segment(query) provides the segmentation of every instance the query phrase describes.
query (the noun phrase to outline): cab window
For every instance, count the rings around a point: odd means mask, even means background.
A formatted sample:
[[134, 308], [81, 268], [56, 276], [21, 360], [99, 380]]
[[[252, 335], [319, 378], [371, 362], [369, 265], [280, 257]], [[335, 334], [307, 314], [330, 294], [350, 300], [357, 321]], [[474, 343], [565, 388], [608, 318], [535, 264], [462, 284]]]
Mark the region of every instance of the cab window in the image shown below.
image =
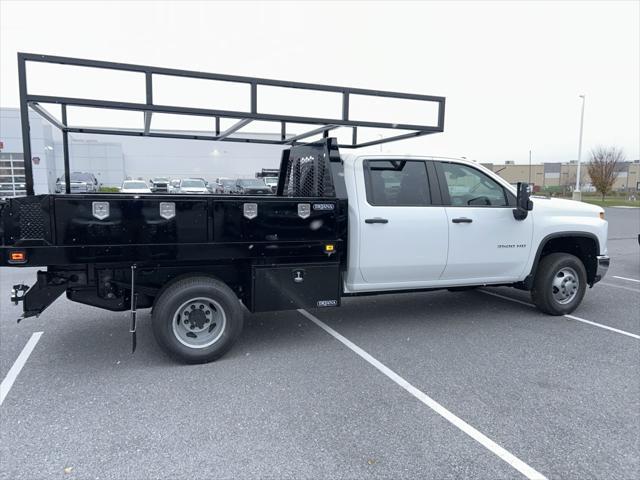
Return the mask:
[[426, 166], [425, 161], [399, 160], [367, 160], [364, 166], [367, 202], [375, 206], [425, 206], [431, 203]]
[[480, 171], [472, 167], [463, 164], [449, 163], [442, 162], [440, 164], [446, 180], [451, 206], [508, 206], [508, 199], [505, 190], [501, 185]]

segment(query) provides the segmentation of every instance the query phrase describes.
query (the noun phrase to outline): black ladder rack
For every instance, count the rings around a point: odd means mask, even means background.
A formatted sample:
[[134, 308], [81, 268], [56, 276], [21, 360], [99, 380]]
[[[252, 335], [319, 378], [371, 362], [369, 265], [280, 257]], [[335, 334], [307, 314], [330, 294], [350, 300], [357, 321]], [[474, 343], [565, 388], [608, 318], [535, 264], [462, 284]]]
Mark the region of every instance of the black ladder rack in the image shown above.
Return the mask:
[[[352, 143], [337, 145], [341, 148], [358, 148], [436, 133], [444, 131], [445, 97], [295, 82], [138, 65], [18, 52], [18, 65], [22, 130], [27, 195], [34, 195], [28, 110], [33, 109], [62, 132], [66, 187], [69, 194], [70, 180], [68, 133], [77, 133], [117, 135], [271, 144], [286, 146], [294, 145], [307, 138], [321, 134], [326, 138], [331, 130], [341, 127], [352, 128]], [[146, 102], [142, 103], [125, 102], [69, 97], [29, 94], [27, 87], [26, 62], [34, 62], [142, 73], [145, 78]], [[247, 111], [237, 111], [156, 104], [153, 100], [153, 75], [214, 80], [249, 85], [250, 107]], [[308, 116], [297, 116], [260, 112], [258, 108], [258, 94], [260, 86], [280, 87], [314, 91], [339, 93], [342, 97], [342, 110], [340, 118], [323, 118]], [[351, 96], [392, 98], [437, 103], [437, 125], [422, 125], [364, 121], [351, 119], [349, 109]], [[67, 121], [67, 106], [144, 112], [144, 128], [139, 129], [123, 128], [95, 128], [70, 126]], [[195, 134], [151, 130], [151, 120], [153, 113], [160, 113], [213, 117], [211, 134]], [[239, 136], [232, 135], [254, 120], [280, 123], [280, 139], [272, 139], [246, 134]], [[357, 127], [379, 128], [409, 132], [358, 143]], [[287, 136], [287, 123], [306, 124], [311, 125], [309, 131], [293, 136]], [[61, 120], [56, 119], [41, 104], [56, 104], [61, 106]], [[237, 119], [236, 123], [224, 131], [220, 129], [220, 118]]]

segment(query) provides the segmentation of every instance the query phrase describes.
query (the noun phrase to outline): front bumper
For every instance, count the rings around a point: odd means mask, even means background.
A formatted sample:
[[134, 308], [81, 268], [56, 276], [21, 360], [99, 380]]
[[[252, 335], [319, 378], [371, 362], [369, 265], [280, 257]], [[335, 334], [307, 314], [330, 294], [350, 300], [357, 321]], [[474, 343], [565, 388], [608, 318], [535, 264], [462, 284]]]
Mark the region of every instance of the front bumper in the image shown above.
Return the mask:
[[609, 267], [610, 263], [610, 257], [606, 255], [597, 256], [597, 268], [595, 277], [593, 283], [596, 283], [604, 278]]

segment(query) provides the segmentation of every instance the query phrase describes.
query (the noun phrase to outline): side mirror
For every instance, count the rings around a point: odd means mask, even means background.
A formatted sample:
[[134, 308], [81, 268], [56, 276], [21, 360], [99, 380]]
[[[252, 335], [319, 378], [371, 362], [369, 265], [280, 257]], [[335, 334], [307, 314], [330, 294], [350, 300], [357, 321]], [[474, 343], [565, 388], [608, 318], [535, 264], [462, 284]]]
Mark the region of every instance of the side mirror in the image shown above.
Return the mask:
[[528, 211], [533, 210], [533, 203], [530, 199], [529, 189], [529, 185], [518, 181], [517, 188], [516, 207], [513, 211], [514, 218], [519, 221], [526, 219], [528, 215]]

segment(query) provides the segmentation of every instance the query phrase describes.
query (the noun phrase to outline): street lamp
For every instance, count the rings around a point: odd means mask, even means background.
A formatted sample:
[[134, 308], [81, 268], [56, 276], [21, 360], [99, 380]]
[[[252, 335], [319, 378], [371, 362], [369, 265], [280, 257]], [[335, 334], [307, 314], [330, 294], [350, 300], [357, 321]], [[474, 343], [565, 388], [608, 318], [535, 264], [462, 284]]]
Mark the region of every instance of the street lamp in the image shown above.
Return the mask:
[[578, 152], [577, 165], [576, 186], [572, 196], [573, 200], [581, 201], [580, 181], [581, 177], [581, 158], [582, 148], [583, 126], [584, 119], [585, 97], [585, 93], [578, 96], [583, 99], [582, 100], [581, 115], [579, 137]]

